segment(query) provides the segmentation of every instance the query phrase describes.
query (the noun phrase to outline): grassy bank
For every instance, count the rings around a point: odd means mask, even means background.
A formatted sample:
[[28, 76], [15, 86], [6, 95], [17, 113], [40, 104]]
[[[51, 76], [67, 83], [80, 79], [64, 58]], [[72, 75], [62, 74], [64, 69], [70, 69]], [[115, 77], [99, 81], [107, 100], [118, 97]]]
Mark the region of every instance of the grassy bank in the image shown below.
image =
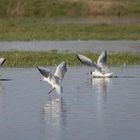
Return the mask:
[[85, 40], [139, 40], [140, 38], [140, 24], [136, 24], [134, 25], [130, 24], [126, 25], [106, 24], [90, 24], [70, 23], [60, 23], [62, 24], [56, 23], [51, 23], [46, 20], [48, 19], [24, 18], [7, 18], [5, 19], [0, 19], [0, 41], [6, 40], [10, 41], [19, 40], [27, 40], [25, 41], [32, 40], [80, 40], [78, 39]]
[[0, 16], [3, 17], [31, 17], [35, 16], [42, 17], [60, 17], [64, 16], [69, 17], [88, 17], [107, 16], [131, 16], [135, 15], [139, 16], [140, 12], [140, 1], [138, 0], [90, 0], [0, 0]]
[[[138, 20], [140, 16], [140, 1], [136, 0], [130, 1], [132, 0], [0, 0], [0, 41], [6, 40], [10, 41], [17, 40], [79, 40], [77, 39], [86, 40], [140, 40], [140, 20]], [[125, 22], [131, 21], [133, 23], [133, 20], [136, 20], [136, 24], [126, 24], [128, 25], [122, 24], [108, 24], [108, 21], [118, 18], [120, 22], [122, 18], [126, 18], [127, 16], [129, 20]], [[100, 21], [99, 24], [92, 24], [95, 19], [101, 19], [101, 23]], [[88, 22], [85, 22], [84, 19], [89, 20]], [[83, 19], [81, 24], [80, 19]], [[107, 19], [106, 23], [104, 21]], [[66, 21], [71, 20], [68, 22]]]
[[[65, 60], [69, 66], [80, 65], [80, 62], [77, 60], [76, 55], [77, 54], [65, 52], [63, 53], [57, 53], [56, 51], [44, 52], [26, 52], [14, 51], [10, 51], [8, 52], [0, 52], [0, 56], [2, 56], [6, 58], [6, 61], [4, 65], [8, 67], [35, 67], [39, 65], [42, 66], [49, 66], [59, 64], [61, 61]], [[128, 65], [136, 64], [140, 64], [140, 55], [138, 54], [123, 53], [119, 54], [115, 53], [116, 54], [109, 54], [108, 59], [108, 64], [111, 65], [123, 65], [124, 63]], [[95, 54], [87, 52], [85, 53], [81, 53], [83, 54], [95, 61], [98, 59], [99, 54]]]

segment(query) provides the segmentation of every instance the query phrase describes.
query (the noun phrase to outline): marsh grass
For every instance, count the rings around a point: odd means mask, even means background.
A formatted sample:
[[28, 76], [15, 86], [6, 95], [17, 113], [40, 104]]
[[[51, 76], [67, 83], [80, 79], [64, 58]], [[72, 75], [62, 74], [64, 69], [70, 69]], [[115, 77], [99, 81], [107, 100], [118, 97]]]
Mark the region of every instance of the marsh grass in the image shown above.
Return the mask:
[[[81, 0], [0, 0], [0, 41], [6, 40], [10, 41], [17, 40], [60, 40], [75, 40], [79, 39], [84, 40], [118, 40], [123, 39], [132, 40], [136, 40], [140, 39], [140, 25], [139, 21], [140, 13], [140, 0]], [[102, 23], [104, 23], [104, 18], [111, 19], [116, 16], [120, 21], [124, 17], [129, 17], [129, 21], [133, 16], [135, 20], [136, 18], [137, 24], [135, 25], [129, 25], [95, 24], [82, 24], [78, 22], [80, 24], [74, 24], [76, 20], [81, 18], [86, 20], [87, 19], [94, 21], [97, 18], [103, 18]], [[62, 22], [61, 19], [67, 20], [68, 18], [74, 20], [70, 23]], [[53, 19], [56, 19], [52, 23], [48, 21]], [[62, 23], [58, 24], [58, 19]]]
[[27, 40], [25, 41], [34, 40], [80, 40], [78, 39], [85, 40], [139, 40], [140, 38], [140, 24], [132, 25], [123, 25], [103, 24], [85, 24], [65, 23], [61, 24], [57, 23], [53, 24], [48, 22], [47, 19], [42, 19], [30, 18], [32, 19], [26, 18], [22, 18], [18, 19], [12, 18], [6, 19], [8, 18], [4, 19], [0, 19], [0, 39], [1, 41], [6, 40], [11, 41], [18, 40], [22, 41]]
[[[121, 39], [136, 40], [140, 39], [140, 26], [139, 22], [140, 12], [140, 0], [132, 0], [134, 1], [128, 0], [0, 0], [0, 41], [6, 40], [10, 41], [17, 40], [75, 40], [79, 39], [84, 40], [95, 40], [93, 39], [102, 40], [117, 40]], [[97, 18], [103, 18], [102, 23], [104, 23], [104, 18], [111, 19], [116, 16], [120, 21], [124, 17], [129, 17], [129, 22], [133, 16], [136, 21], [136, 25], [123, 25], [101, 24], [81, 24], [79, 21], [78, 24], [74, 24], [76, 20], [81, 18], [86, 20], [87, 19], [94, 21]], [[69, 23], [64, 22], [60, 19], [66, 20], [71, 18], [73, 21]], [[54, 22], [49, 22], [49, 20], [52, 20], [55, 19]], [[58, 19], [59, 21], [62, 24], [58, 24]]]
[[34, 17], [32, 16], [41, 17], [60, 17], [64, 16], [71, 17], [88, 17], [93, 16], [91, 17], [104, 16], [121, 16], [134, 15], [138, 14], [139, 16], [140, 8], [140, 1], [138, 0], [90, 0], [0, 0], [0, 16], [3, 17], [29, 17]]
[[[65, 52], [58, 53], [57, 51], [41, 52], [30, 52], [14, 51], [11, 51], [7, 52], [0, 52], [0, 56], [2, 56], [6, 58], [6, 62], [5, 62], [4, 66], [9, 67], [35, 67], [39, 65], [40, 66], [49, 66], [54, 65], [52, 66], [59, 64], [60, 62], [65, 60], [69, 66], [81, 65], [81, 64], [76, 57], [76, 55], [75, 53]], [[123, 65], [124, 63], [128, 65], [139, 64], [140, 64], [140, 56], [139, 54], [121, 53], [117, 53], [113, 54], [108, 54], [108, 64], [111, 65]], [[90, 58], [94, 61], [96, 62], [98, 58], [99, 54], [95, 54], [88, 52], [84, 52], [86, 53], [81, 53], [83, 54]]]

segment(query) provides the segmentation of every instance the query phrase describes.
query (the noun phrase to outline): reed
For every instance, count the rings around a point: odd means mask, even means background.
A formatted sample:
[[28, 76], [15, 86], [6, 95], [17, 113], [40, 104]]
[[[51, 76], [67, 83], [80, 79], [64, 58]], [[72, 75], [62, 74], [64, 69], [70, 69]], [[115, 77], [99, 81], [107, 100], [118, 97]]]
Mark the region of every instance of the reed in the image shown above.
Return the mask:
[[[65, 60], [69, 66], [72, 66], [81, 65], [81, 64], [76, 57], [76, 53], [64, 52], [59, 53], [55, 50], [51, 50], [53, 51], [45, 52], [32, 52], [14, 51], [4, 52], [0, 52], [0, 56], [2, 56], [6, 58], [6, 61], [4, 65], [6, 67], [35, 67], [39, 65], [42, 66], [49, 66], [54, 65], [52, 66], [59, 64], [60, 62]], [[122, 53], [111, 53], [113, 54], [108, 54], [108, 64], [116, 66], [117, 65], [123, 65], [124, 63], [128, 65], [135, 65], [140, 64], [140, 54]], [[98, 58], [99, 54], [95, 54], [88, 52], [84, 52], [86, 53], [81, 53], [83, 54], [90, 58], [94, 61], [96, 62]]]
[[90, 24], [70, 23], [61, 23], [63, 24], [55, 23], [51, 23], [46, 20], [48, 19], [24, 18], [17, 18], [19, 19], [12, 18], [6, 19], [8, 18], [4, 19], [0, 19], [0, 41], [5, 41], [5, 40], [9, 41], [13, 41], [17, 40], [21, 41], [40, 40], [91, 40], [139, 40], [140, 38], [140, 24], [132, 24], [124, 25], [126, 24], [121, 25], [111, 24]]
[[35, 16], [40, 17], [60, 17], [64, 16], [69, 17], [88, 17], [107, 16], [126, 16], [139, 15], [140, 11], [139, 6], [140, 8], [140, 1], [138, 0], [90, 0], [0, 0], [0, 16], [3, 17], [31, 17]]

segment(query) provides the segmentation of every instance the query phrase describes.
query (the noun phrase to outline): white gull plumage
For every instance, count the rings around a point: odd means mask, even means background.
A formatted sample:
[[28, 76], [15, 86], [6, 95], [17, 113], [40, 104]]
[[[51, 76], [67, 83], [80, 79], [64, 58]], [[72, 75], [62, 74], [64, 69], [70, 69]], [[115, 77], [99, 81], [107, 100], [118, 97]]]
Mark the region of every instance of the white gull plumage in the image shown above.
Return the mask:
[[43, 77], [42, 76], [42, 81], [45, 81], [52, 85], [52, 90], [51, 90], [47, 93], [50, 94], [53, 90], [57, 90], [56, 91], [59, 96], [61, 94], [63, 90], [62, 85], [62, 81], [64, 76], [67, 71], [67, 69], [66, 62], [64, 61], [62, 62], [58, 65], [54, 74], [49, 70], [47, 70], [47, 69], [43, 67], [39, 67], [39, 66], [37, 67], [39, 71], [42, 75]]
[[92, 60], [85, 56], [80, 54], [77, 54], [77, 57], [80, 61], [82, 63], [89, 66], [94, 67], [95, 70], [90, 73], [94, 78], [104, 78], [106, 77], [111, 78], [113, 75], [112, 71], [111, 73], [110, 73], [106, 63], [107, 61], [107, 55], [106, 51], [103, 51], [100, 55], [97, 61], [97, 63], [93, 62]]
[[1, 57], [0, 60], [0, 66], [3, 65], [6, 59], [3, 57]]

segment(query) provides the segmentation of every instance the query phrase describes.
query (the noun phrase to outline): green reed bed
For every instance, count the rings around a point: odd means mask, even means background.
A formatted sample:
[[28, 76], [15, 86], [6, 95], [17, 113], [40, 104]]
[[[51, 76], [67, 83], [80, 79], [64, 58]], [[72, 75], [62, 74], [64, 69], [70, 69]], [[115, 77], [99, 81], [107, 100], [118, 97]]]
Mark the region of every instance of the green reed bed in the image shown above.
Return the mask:
[[108, 16], [124, 16], [139, 15], [140, 9], [140, 1], [138, 0], [90, 0], [0, 0], [0, 16], [3, 17], [7, 17], [11, 16], [16, 17], [30, 17], [34, 16], [43, 17], [60, 17], [64, 16], [75, 17], [79, 17]]
[[5, 18], [7, 19], [0, 19], [0, 41], [15, 41], [17, 40], [22, 41], [27, 40], [25, 41], [36, 40], [80, 40], [78, 39], [85, 40], [139, 40], [140, 38], [140, 24], [130, 24], [126, 25], [122, 24], [123, 25], [109, 24], [92, 24], [68, 23], [60, 23], [62, 24], [56, 23], [51, 23], [46, 20], [48, 19], [30, 18], [32, 19], [26, 18], [16, 19], [9, 19]]
[[[0, 56], [2, 57], [2, 56], [6, 58], [6, 62], [5, 62], [4, 66], [9, 67], [35, 67], [39, 65], [40, 66], [47, 66], [56, 65], [65, 60], [69, 66], [73, 66], [80, 65], [82, 64], [77, 60], [76, 55], [75, 53], [65, 52], [58, 53], [58, 52], [54, 50], [55, 51], [43, 52], [30, 52], [14, 51], [4, 52], [0, 52]], [[108, 64], [111, 65], [123, 65], [124, 63], [128, 65], [139, 64], [140, 64], [140, 56], [139, 54], [121, 53], [116, 53], [114, 54], [109, 54], [108, 57]], [[95, 61], [98, 59], [99, 54], [95, 54], [87, 52], [83, 53], [81, 54], [83, 54]]]
[[[140, 13], [140, 0], [80, 0], [0, 0], [0, 41], [9, 40], [7, 41], [24, 40], [75, 40], [79, 39], [84, 40], [95, 40], [93, 39], [102, 40], [118, 40], [122, 39], [131, 40], [140, 40], [140, 25], [139, 21]], [[131, 21], [136, 20], [135, 25], [131, 23], [131, 25], [127, 25], [121, 24], [117, 25], [111, 24], [101, 24], [109, 22], [104, 22], [104, 19], [111, 20], [112, 18], [116, 18], [120, 21], [127, 17], [129, 19], [128, 24], [130, 20]], [[102, 19], [100, 24], [91, 24], [90, 20], [91, 21], [95, 21], [97, 19]], [[83, 22], [82, 24], [79, 19], [89, 20], [89, 23]], [[79, 23], [74, 24], [76, 20]], [[69, 22], [66, 21], [69, 20]]]

